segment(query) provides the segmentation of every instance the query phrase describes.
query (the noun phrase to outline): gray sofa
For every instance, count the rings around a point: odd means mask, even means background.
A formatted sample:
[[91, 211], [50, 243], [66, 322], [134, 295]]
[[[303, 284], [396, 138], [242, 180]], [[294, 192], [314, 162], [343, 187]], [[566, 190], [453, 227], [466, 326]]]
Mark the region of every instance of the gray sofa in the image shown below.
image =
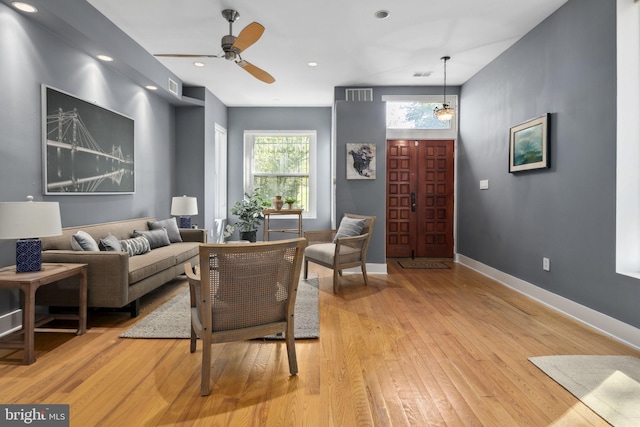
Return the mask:
[[[160, 286], [184, 273], [183, 263], [190, 262], [193, 266], [199, 263], [198, 253], [200, 243], [206, 243], [206, 230], [198, 229], [178, 229], [183, 241], [154, 249], [141, 255], [129, 256], [126, 252], [108, 251], [80, 251], [72, 249], [71, 236], [81, 230], [89, 234], [98, 242], [110, 234], [120, 240], [130, 239], [133, 235], [134, 230], [149, 230], [148, 222], [156, 222], [155, 218], [149, 217], [98, 224], [64, 228], [62, 236], [46, 237], [42, 239], [42, 262], [79, 263], [88, 264], [88, 307], [121, 308], [128, 307], [133, 318], [139, 314], [139, 298]], [[69, 279], [38, 289], [36, 304], [51, 306], [78, 306], [77, 279]]]

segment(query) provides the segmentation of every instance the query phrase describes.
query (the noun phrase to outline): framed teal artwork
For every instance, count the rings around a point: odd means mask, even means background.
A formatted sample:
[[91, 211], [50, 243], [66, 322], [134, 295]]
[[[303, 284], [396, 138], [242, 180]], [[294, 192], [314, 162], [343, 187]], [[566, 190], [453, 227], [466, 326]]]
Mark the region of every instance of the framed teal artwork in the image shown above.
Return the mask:
[[527, 121], [516, 126], [510, 127], [509, 164], [509, 172], [517, 172], [545, 168], [549, 168], [550, 164], [549, 159], [549, 139], [548, 135], [549, 121], [549, 113]]

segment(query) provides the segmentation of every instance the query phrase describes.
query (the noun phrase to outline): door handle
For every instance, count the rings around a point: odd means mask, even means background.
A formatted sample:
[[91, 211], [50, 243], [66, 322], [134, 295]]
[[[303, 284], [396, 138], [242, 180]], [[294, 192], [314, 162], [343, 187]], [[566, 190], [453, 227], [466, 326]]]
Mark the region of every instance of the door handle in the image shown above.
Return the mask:
[[411, 195], [411, 211], [414, 212], [415, 212], [416, 204], [416, 198], [415, 193], [412, 192]]

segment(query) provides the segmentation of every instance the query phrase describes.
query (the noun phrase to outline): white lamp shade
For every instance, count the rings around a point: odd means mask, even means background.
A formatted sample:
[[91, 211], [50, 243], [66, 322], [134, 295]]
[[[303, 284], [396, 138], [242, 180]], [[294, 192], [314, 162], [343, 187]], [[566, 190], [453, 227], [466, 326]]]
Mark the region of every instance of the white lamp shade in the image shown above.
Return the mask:
[[184, 196], [180, 197], [173, 197], [172, 200], [171, 211], [171, 215], [178, 216], [185, 216], [196, 215], [198, 214], [197, 199], [196, 197], [191, 197]]
[[34, 238], [61, 235], [62, 231], [59, 204], [58, 202], [37, 202], [30, 201], [26, 202], [0, 202], [0, 239], [15, 239]]

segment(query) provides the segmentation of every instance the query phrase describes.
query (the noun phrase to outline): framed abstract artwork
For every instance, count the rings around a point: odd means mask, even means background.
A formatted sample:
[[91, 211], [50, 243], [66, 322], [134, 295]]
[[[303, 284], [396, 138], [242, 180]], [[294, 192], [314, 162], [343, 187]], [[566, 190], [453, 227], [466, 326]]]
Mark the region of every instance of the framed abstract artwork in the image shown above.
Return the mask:
[[548, 136], [549, 118], [549, 113], [542, 116], [532, 119], [518, 125], [510, 128], [509, 163], [509, 172], [515, 172], [545, 168], [549, 168], [549, 140]]
[[135, 192], [134, 136], [134, 119], [42, 84], [43, 183], [45, 195], [119, 194]]
[[346, 143], [346, 174], [348, 180], [357, 179], [364, 179], [368, 180], [372, 179], [376, 179], [376, 148], [375, 144], [369, 143]]

